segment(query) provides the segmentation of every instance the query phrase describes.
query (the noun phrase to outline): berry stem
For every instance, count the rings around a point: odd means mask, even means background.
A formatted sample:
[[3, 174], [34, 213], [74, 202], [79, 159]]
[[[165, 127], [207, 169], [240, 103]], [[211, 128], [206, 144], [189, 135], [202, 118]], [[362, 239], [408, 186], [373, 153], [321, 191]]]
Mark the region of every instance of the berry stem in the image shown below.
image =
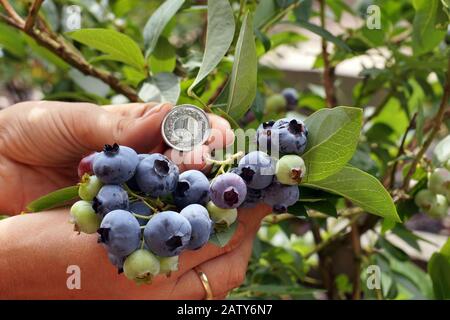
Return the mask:
[[139, 218], [149, 220], [151, 219], [153, 215], [146, 216], [144, 215], [137, 214], [132, 212], [133, 216], [136, 216], [134, 217]]
[[140, 200], [151, 209], [154, 213], [158, 212], [158, 211], [155, 207], [148, 203], [148, 199], [144, 197], [139, 195], [134, 192], [125, 184], [123, 186], [125, 190], [126, 190], [128, 194]]
[[237, 159], [241, 158], [244, 154], [242, 151], [240, 151], [235, 154], [232, 155], [228, 158], [224, 160], [216, 160], [209, 158], [206, 159], [207, 162], [214, 164], [221, 165], [219, 166], [226, 165], [230, 165]]

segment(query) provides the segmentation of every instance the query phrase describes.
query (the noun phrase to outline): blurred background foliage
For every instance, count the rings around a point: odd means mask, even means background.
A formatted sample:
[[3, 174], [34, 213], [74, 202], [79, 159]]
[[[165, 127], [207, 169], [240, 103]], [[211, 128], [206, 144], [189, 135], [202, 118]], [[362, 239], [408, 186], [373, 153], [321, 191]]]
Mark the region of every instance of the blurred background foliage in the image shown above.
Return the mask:
[[[264, 222], [255, 243], [247, 277], [243, 285], [230, 294], [234, 298], [316, 299], [320, 298], [353, 299], [419, 299], [450, 298], [450, 255], [448, 245], [440, 250], [450, 233], [450, 217], [430, 218], [414, 204], [413, 196], [427, 184], [427, 173], [438, 165], [434, 160], [433, 147], [448, 134], [450, 123], [448, 100], [444, 85], [448, 73], [449, 49], [449, 2], [445, 0], [367, 0], [355, 1], [333, 0], [231, 0], [236, 26], [229, 53], [234, 53], [240, 29], [248, 10], [252, 16], [258, 62], [257, 92], [248, 112], [235, 120], [243, 127], [256, 127], [260, 122], [293, 114], [304, 118], [319, 109], [339, 105], [348, 105], [364, 109], [364, 125], [357, 151], [350, 163], [381, 180], [396, 202], [398, 214], [406, 223], [398, 224], [356, 211], [345, 199], [328, 193], [315, 194], [306, 188], [301, 192], [304, 202], [285, 215], [269, 216]], [[164, 99], [179, 103], [204, 103], [216, 108], [225, 102], [225, 91], [233, 66], [233, 54], [227, 55], [214, 70], [194, 88], [194, 96], [187, 93], [201, 66], [206, 41], [207, 19], [207, 1], [182, 1], [173, 15], [158, 15], [163, 27], [150, 54], [141, 58], [132, 47], [136, 45], [141, 53], [149, 49], [144, 34], [144, 26], [164, 1], [112, 0], [45, 0], [40, 8], [37, 28], [47, 28], [94, 68], [107, 71], [132, 93], [128, 97], [98, 77], [85, 75], [56, 50], [48, 50], [37, 43], [34, 36], [21, 31], [0, 18], [0, 108], [29, 99], [84, 101], [100, 104], [123, 103], [132, 100]], [[118, 31], [131, 39], [129, 55], [117, 57], [93, 44], [83, 35], [69, 32], [68, 22], [79, 9], [81, 28], [101, 28]], [[371, 275], [367, 268], [375, 264], [381, 268], [381, 289], [370, 289], [367, 285]], [[11, 1], [18, 14], [26, 18], [32, 1]], [[298, 90], [298, 99], [291, 104], [281, 93], [288, 86]], [[368, 28], [378, 19], [380, 29]], [[0, 5], [0, 13], [5, 17], [9, 13]], [[343, 66], [350, 66], [351, 72], [343, 72]]]

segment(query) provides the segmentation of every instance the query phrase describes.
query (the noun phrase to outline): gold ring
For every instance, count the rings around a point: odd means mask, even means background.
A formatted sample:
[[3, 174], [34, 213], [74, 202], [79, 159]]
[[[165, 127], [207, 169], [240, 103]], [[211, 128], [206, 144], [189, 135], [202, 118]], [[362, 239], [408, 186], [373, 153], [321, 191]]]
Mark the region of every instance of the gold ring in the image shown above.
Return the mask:
[[205, 301], [206, 300], [213, 300], [213, 295], [211, 287], [208, 279], [205, 273], [201, 271], [197, 268], [194, 268], [195, 271], [199, 277], [204, 288], [206, 295]]

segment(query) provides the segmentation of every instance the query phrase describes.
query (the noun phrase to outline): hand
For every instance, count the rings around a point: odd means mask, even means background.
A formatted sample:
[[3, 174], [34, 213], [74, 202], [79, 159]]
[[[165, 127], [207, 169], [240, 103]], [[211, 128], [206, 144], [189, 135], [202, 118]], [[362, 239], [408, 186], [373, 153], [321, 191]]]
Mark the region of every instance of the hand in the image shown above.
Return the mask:
[[[254, 236], [264, 215], [270, 212], [269, 207], [261, 206], [248, 212], [242, 211], [239, 216], [239, 226], [230, 244], [223, 249], [209, 244], [200, 250], [185, 252], [180, 259], [181, 269], [167, 279], [162, 276], [156, 277], [152, 286], [137, 286], [123, 276], [118, 276], [113, 266], [109, 263], [105, 250], [97, 244], [95, 235], [76, 235], [68, 222], [69, 216], [67, 208], [42, 213], [17, 216], [0, 222], [0, 256], [8, 258], [0, 260], [0, 290], [2, 298], [100, 298], [131, 299], [135, 298], [172, 299], [202, 299], [205, 293], [198, 276], [192, 269], [197, 266], [206, 273], [210, 281], [215, 297], [224, 297], [228, 291], [240, 284], [244, 276]], [[164, 144], [160, 136], [160, 125], [163, 118], [170, 109], [171, 105], [140, 104], [100, 107], [86, 103], [29, 102], [19, 104], [0, 112], [0, 182], [4, 187], [0, 193], [0, 212], [7, 213], [20, 212], [29, 201], [41, 195], [67, 185], [73, 185], [76, 181], [76, 166], [82, 156], [99, 149], [106, 143], [116, 142], [133, 147], [139, 152], [164, 152]], [[69, 290], [65, 284], [68, 276], [66, 272], [68, 265], [78, 265], [81, 269], [81, 290]]]

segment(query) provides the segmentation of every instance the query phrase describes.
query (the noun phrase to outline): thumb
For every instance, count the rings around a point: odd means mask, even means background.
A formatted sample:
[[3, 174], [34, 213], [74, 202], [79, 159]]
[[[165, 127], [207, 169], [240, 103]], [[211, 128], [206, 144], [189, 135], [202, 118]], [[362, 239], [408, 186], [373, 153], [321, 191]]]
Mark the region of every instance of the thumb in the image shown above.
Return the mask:
[[[123, 108], [119, 107], [115, 108], [108, 108], [109, 112], [101, 108], [95, 117], [89, 117], [90, 119], [80, 126], [77, 136], [80, 136], [84, 142], [80, 141], [84, 146], [87, 152], [94, 150], [99, 150], [106, 144], [116, 143], [129, 146], [139, 152], [149, 152], [156, 149], [160, 149], [163, 143], [163, 139], [161, 135], [161, 125], [165, 116], [172, 108], [172, 104], [167, 103], [158, 105], [152, 104], [143, 104], [127, 105]], [[130, 109], [130, 112], [124, 112], [124, 109]]]

